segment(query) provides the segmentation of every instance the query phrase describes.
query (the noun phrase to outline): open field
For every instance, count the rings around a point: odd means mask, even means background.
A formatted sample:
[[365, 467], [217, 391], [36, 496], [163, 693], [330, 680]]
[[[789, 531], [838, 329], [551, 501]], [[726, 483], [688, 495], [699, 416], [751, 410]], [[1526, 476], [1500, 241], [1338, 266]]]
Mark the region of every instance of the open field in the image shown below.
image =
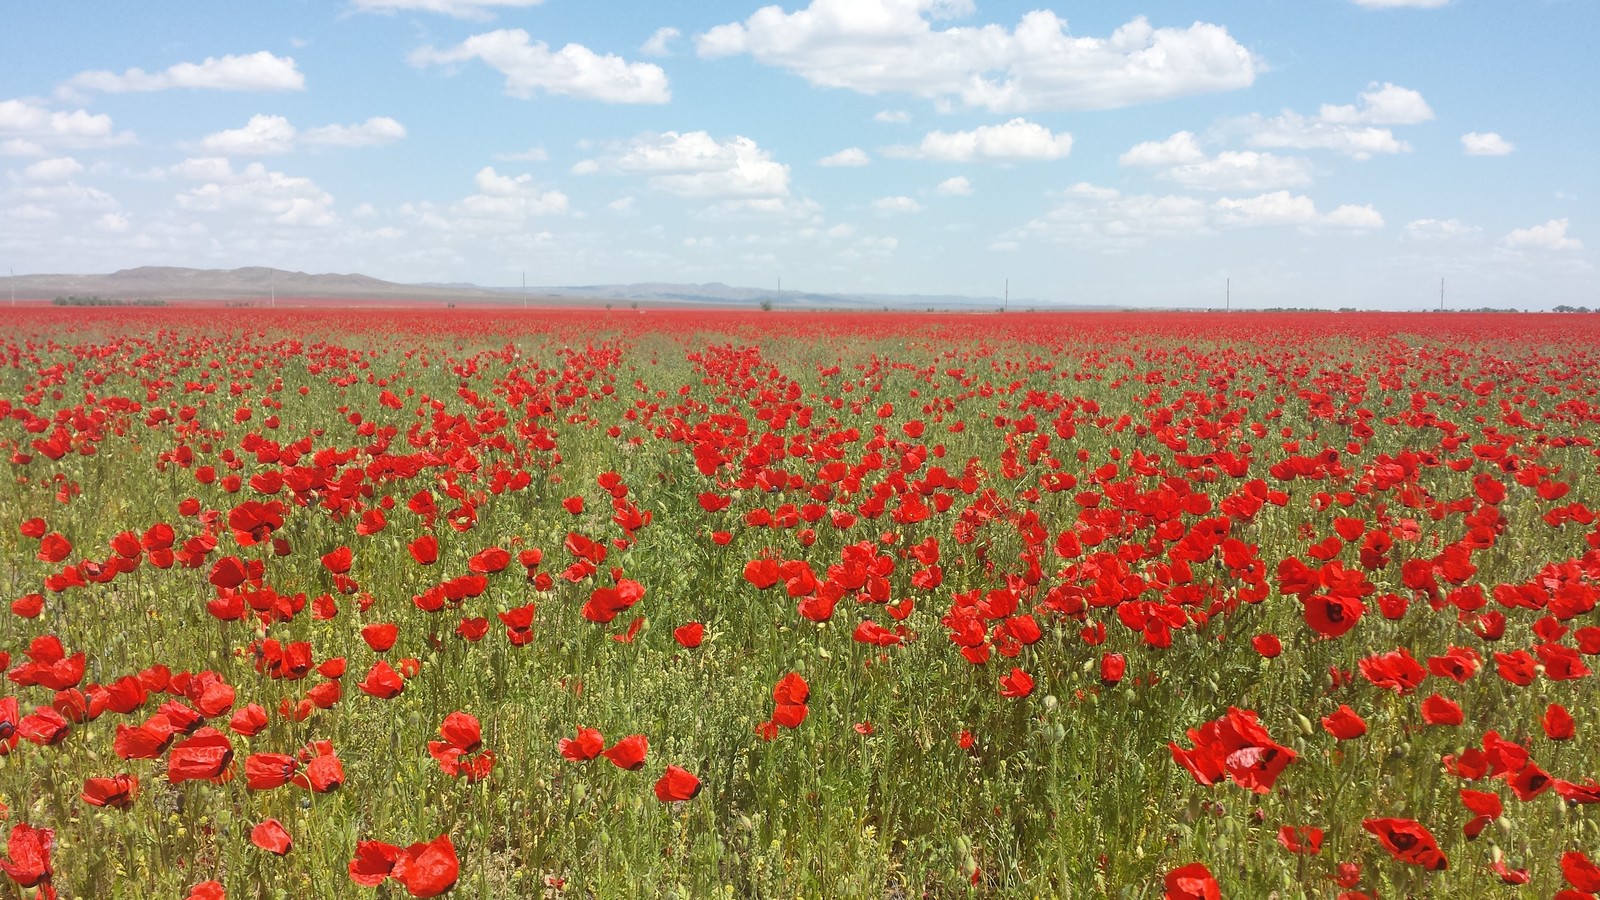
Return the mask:
[[1600, 323], [1580, 316], [1099, 314], [999, 316], [598, 311], [288, 311], [168, 309], [20, 310], [0, 321], [0, 577], [10, 609], [0, 613], [0, 807], [5, 818], [0, 897], [485, 897], [1591, 897], [1600, 887], [1600, 710], [1590, 669], [1600, 648]]

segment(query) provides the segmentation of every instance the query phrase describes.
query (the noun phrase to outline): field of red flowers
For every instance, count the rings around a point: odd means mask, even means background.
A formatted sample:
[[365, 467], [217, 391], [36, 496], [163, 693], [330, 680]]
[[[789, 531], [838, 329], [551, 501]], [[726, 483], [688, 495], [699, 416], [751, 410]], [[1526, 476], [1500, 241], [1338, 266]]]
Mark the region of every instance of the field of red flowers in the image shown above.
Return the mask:
[[0, 898], [672, 897], [1591, 898], [1600, 893], [1600, 718], [1590, 666], [1600, 651], [1600, 328], [1589, 317], [1434, 315], [956, 315], [143, 309], [22, 311], [0, 321], [0, 576], [9, 610], [0, 609]]

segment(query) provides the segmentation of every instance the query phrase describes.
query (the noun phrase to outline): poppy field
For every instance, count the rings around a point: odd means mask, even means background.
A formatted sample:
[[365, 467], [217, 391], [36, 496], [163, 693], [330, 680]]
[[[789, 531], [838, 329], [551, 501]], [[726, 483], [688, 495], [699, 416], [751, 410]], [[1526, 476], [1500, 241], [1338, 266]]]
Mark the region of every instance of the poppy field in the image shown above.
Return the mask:
[[930, 314], [524, 310], [168, 310], [12, 310], [0, 324], [0, 670], [0, 898], [641, 897], [1593, 898], [1600, 893], [1600, 709], [1591, 671], [1600, 647], [1600, 329], [1590, 317], [1450, 314]]

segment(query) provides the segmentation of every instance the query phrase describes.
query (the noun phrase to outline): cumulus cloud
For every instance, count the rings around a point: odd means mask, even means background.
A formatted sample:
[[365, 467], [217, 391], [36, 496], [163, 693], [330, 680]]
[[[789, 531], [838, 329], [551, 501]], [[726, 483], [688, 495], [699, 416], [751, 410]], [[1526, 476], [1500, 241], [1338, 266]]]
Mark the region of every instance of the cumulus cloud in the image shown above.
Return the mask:
[[1164, 140], [1143, 142], [1132, 147], [1118, 159], [1122, 166], [1160, 167], [1196, 162], [1206, 158], [1194, 133], [1187, 131], [1181, 131]]
[[1475, 132], [1462, 135], [1461, 141], [1465, 155], [1476, 156], [1501, 156], [1508, 155], [1515, 150], [1515, 145], [1494, 132], [1484, 133]]
[[970, 180], [963, 176], [955, 176], [943, 181], [935, 188], [935, 192], [942, 196], [970, 196], [974, 192]]
[[656, 30], [645, 42], [640, 48], [641, 53], [648, 56], [671, 56], [671, 44], [681, 37], [681, 31], [674, 27], [663, 27]]
[[350, 125], [329, 125], [300, 131], [283, 116], [257, 114], [241, 128], [224, 130], [205, 136], [200, 142], [200, 149], [225, 156], [250, 155], [270, 155], [290, 152], [300, 145], [352, 147], [374, 146], [393, 142], [404, 137], [406, 132], [401, 124], [389, 117], [372, 117], [362, 123]]
[[1557, 220], [1551, 220], [1541, 225], [1511, 231], [1502, 240], [1503, 245], [1512, 249], [1524, 249], [1554, 251], [1577, 251], [1584, 247], [1579, 239], [1567, 237], [1569, 220], [1564, 218]]
[[957, 100], [967, 106], [1009, 113], [1037, 110], [1110, 108], [1250, 86], [1260, 68], [1259, 60], [1221, 26], [1198, 22], [1186, 28], [1156, 28], [1140, 16], [1105, 37], [1074, 36], [1055, 13], [1041, 9], [1025, 14], [1013, 30], [997, 25], [937, 28], [934, 22], [973, 12], [972, 0], [812, 0], [811, 5], [790, 14], [778, 6], [764, 7], [743, 21], [716, 26], [696, 38], [698, 52], [705, 59], [747, 54], [762, 64], [786, 69], [819, 86], [844, 88], [868, 94], [896, 92], [932, 99]]
[[1125, 194], [1113, 188], [1080, 182], [1063, 193], [1054, 209], [1001, 239], [1012, 244], [1027, 237], [1070, 242], [1092, 240], [1117, 242], [1138, 241], [1152, 236], [1211, 235], [1224, 228], [1289, 227], [1322, 231], [1364, 232], [1384, 227], [1381, 215], [1370, 206], [1345, 205], [1324, 216], [1309, 197], [1281, 191], [1240, 198], [1224, 198], [1208, 203], [1196, 197], [1178, 194]]
[[175, 201], [179, 208], [192, 212], [240, 214], [254, 216], [277, 224], [298, 227], [328, 227], [339, 221], [333, 210], [333, 197], [309, 179], [269, 170], [259, 162], [236, 171], [226, 159], [206, 158], [188, 160], [176, 167], [178, 174], [205, 182], [176, 196]]
[[105, 70], [88, 71], [77, 74], [65, 83], [65, 88], [113, 93], [158, 91], [179, 88], [248, 91], [296, 91], [305, 89], [305, 81], [292, 57], [278, 57], [266, 50], [240, 56], [208, 57], [200, 63], [178, 63], [160, 72], [150, 73], [138, 68], [131, 68], [119, 74]]
[[200, 145], [204, 150], [223, 155], [258, 155], [289, 153], [294, 147], [297, 130], [286, 118], [280, 116], [254, 115], [242, 128], [226, 130], [207, 135], [201, 140]]
[[660, 104], [671, 100], [666, 73], [657, 65], [646, 63], [631, 63], [613, 54], [600, 55], [580, 44], [570, 43], [553, 53], [544, 41], [533, 41], [523, 29], [505, 29], [474, 35], [456, 46], [441, 50], [427, 45], [411, 53], [409, 61], [415, 67], [452, 65], [478, 59], [505, 76], [505, 93], [525, 100], [542, 93], [575, 97], [613, 103]]
[[1265, 148], [1324, 149], [1345, 154], [1358, 159], [1366, 159], [1376, 154], [1391, 154], [1411, 151], [1410, 145], [1396, 137], [1389, 126], [1416, 124], [1433, 118], [1433, 112], [1419, 92], [1386, 83], [1373, 86], [1360, 96], [1358, 105], [1323, 105], [1316, 116], [1307, 116], [1288, 110], [1275, 117], [1251, 116], [1236, 123], [1252, 145]]
[[384, 145], [406, 137], [406, 129], [397, 121], [388, 117], [372, 117], [361, 123], [350, 125], [331, 125], [308, 129], [301, 136], [303, 142], [309, 144], [345, 147], [360, 147]]
[[521, 220], [533, 216], [558, 214], [567, 211], [568, 197], [560, 191], [539, 189], [534, 183], [531, 175], [512, 176], [499, 174], [493, 167], [485, 167], [475, 174], [474, 180], [479, 192], [464, 199], [458, 206], [460, 212], [477, 218]]
[[819, 160], [817, 164], [828, 167], [845, 167], [864, 166], [870, 163], [870, 157], [862, 149], [855, 147], [851, 147], [839, 151]]
[[881, 123], [892, 124], [904, 124], [911, 122], [911, 117], [908, 112], [900, 110], [882, 110], [874, 115], [874, 121]]
[[71, 157], [59, 157], [38, 161], [28, 166], [22, 171], [25, 179], [36, 182], [53, 182], [69, 180], [73, 176], [83, 171], [83, 165]]
[[703, 131], [682, 133], [670, 132], [642, 135], [630, 142], [611, 146], [608, 153], [597, 158], [581, 161], [573, 170], [578, 173], [605, 172], [648, 175], [650, 187], [669, 193], [690, 197], [781, 198], [789, 194], [789, 167], [776, 161], [753, 140], [739, 135], [725, 141], [718, 141]]
[[893, 157], [959, 162], [982, 161], [1043, 161], [1064, 158], [1071, 152], [1073, 136], [1065, 132], [1054, 134], [1048, 128], [1021, 118], [1015, 118], [1001, 125], [981, 126], [971, 131], [955, 132], [934, 131], [927, 134], [918, 146], [901, 146], [886, 148], [884, 153]]
[[544, 0], [353, 0], [354, 7], [360, 11], [383, 13], [404, 11], [433, 12], [458, 18], [481, 20], [491, 18], [494, 10], [505, 8], [522, 8], [539, 5]]
[[1312, 166], [1305, 158], [1279, 156], [1269, 153], [1250, 151], [1225, 151], [1217, 156], [1170, 167], [1160, 176], [1190, 189], [1214, 191], [1244, 191], [1303, 186], [1313, 181]]
[[874, 211], [882, 215], [890, 215], [900, 213], [914, 213], [922, 211], [923, 207], [917, 200], [907, 196], [892, 196], [875, 199], [871, 205]]
[[35, 102], [13, 99], [0, 102], [0, 139], [5, 139], [7, 155], [39, 155], [51, 147], [82, 148], [99, 148], [134, 143], [136, 139], [132, 132], [115, 130], [110, 115], [92, 114], [82, 109], [71, 111], [52, 110]]

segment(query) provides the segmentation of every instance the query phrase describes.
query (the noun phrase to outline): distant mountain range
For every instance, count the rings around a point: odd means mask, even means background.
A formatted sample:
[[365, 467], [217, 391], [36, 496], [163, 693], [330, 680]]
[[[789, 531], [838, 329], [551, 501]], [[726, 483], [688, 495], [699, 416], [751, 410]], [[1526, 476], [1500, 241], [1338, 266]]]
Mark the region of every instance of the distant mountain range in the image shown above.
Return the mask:
[[[140, 267], [93, 275], [39, 274], [0, 279], [0, 301], [13, 289], [18, 300], [49, 301], [62, 296], [92, 296], [123, 301], [154, 300], [173, 302], [258, 302], [276, 298], [282, 306], [308, 300], [369, 304], [434, 302], [467, 305], [514, 305], [525, 301], [538, 305], [596, 305], [620, 303], [656, 306], [770, 307], [781, 309], [867, 309], [874, 308], [968, 310], [999, 309], [1002, 298], [937, 295], [800, 292], [732, 286], [721, 283], [694, 284], [654, 283], [523, 287], [487, 287], [466, 283], [395, 283], [359, 274], [312, 274], [261, 267], [202, 269], [175, 267]], [[1013, 309], [1042, 304], [1037, 301], [1018, 299], [1009, 302]]]

